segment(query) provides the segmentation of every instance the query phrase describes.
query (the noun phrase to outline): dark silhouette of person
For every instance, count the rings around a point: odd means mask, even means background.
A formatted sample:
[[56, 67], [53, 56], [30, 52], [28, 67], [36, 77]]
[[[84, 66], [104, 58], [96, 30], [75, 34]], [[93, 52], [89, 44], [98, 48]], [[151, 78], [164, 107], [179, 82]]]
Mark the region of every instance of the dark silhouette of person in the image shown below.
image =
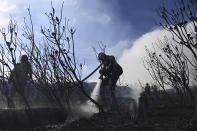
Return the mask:
[[11, 72], [9, 79], [9, 81], [8, 82], [12, 84], [16, 89], [17, 92], [24, 95], [24, 90], [28, 80], [32, 79], [32, 68], [30, 62], [28, 60], [28, 56], [26, 55], [22, 55], [21, 58], [20, 63], [17, 63], [14, 67], [14, 68]]
[[138, 115], [139, 119], [148, 117], [150, 114], [150, 106], [151, 92], [151, 88], [149, 84], [147, 82], [143, 92], [140, 93], [139, 102], [139, 111], [138, 109], [139, 113]]
[[111, 97], [111, 108], [112, 110], [117, 109], [117, 103], [115, 95], [115, 87], [118, 80], [120, 76], [123, 72], [122, 68], [117, 62], [115, 59], [115, 57], [113, 56], [106, 55], [106, 54], [102, 52], [98, 54], [98, 60], [102, 63], [102, 67], [99, 71], [99, 72], [101, 75], [100, 79], [101, 77], [102, 79], [104, 75], [104, 80], [103, 78], [101, 86], [101, 97], [103, 98], [101, 98], [104, 105], [105, 105], [106, 101], [106, 98], [105, 98], [107, 94], [106, 95], [105, 89], [103, 89], [102, 88], [106, 88], [104, 87], [107, 85], [111, 86], [110, 87]]
[[149, 84], [147, 83], [146, 82], [145, 91], [145, 92], [148, 98], [151, 98], [151, 88]]
[[149, 107], [148, 98], [146, 92], [144, 91], [140, 93], [139, 101], [138, 114], [138, 119], [142, 119], [148, 117], [149, 113], [149, 109], [148, 111]]

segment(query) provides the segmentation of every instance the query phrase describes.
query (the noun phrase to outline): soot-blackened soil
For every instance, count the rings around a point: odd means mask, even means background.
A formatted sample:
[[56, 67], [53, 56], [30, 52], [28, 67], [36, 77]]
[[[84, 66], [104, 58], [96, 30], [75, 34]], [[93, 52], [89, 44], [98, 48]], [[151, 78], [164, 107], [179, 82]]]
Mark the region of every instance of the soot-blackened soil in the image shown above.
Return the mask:
[[123, 119], [125, 118], [118, 114], [119, 113], [108, 111], [108, 112], [96, 114], [89, 118], [80, 119], [71, 123], [67, 124], [63, 127], [62, 126], [61, 131], [197, 131], [197, 110], [194, 108], [188, 105], [182, 105], [179, 103], [172, 103], [168, 101], [170, 100], [164, 99], [160, 100], [152, 100], [150, 103], [149, 111], [147, 116], [143, 116], [137, 120], [135, 121]]
[[64, 112], [62, 110], [53, 108], [54, 109], [48, 108], [38, 108], [36, 109], [30, 109], [26, 110], [22, 109], [1, 109], [0, 112], [0, 130], [27, 130], [36, 128], [38, 129], [47, 125], [51, 125], [58, 124], [65, 122], [66, 118], [66, 116]]

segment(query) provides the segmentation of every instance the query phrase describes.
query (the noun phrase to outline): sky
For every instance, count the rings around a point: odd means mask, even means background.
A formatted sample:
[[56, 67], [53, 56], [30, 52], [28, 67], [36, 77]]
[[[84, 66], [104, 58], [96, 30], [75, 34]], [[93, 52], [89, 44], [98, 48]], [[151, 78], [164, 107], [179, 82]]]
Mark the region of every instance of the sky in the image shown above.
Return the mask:
[[[170, 6], [170, 0], [64, 0], [64, 7], [63, 12], [64, 16], [70, 20], [69, 25], [74, 26], [76, 30], [75, 38], [77, 58], [79, 62], [85, 61], [85, 66], [83, 74], [84, 78], [90, 72], [96, 68], [99, 64], [93, 51], [92, 47], [94, 47], [99, 51], [99, 43], [102, 42], [106, 47], [106, 53], [110, 55], [114, 55], [119, 63], [123, 68], [124, 73], [121, 77], [121, 81], [126, 84], [131, 84], [139, 81], [147, 82], [151, 79], [149, 79], [145, 69], [143, 68], [142, 59], [145, 55], [145, 45], [151, 45], [157, 38], [161, 38], [166, 33], [153, 22], [159, 18], [156, 13], [156, 9], [160, 7], [163, 2]], [[27, 8], [30, 7], [32, 15], [33, 22], [35, 26], [35, 30], [38, 34], [37, 37], [40, 37], [40, 26], [47, 24], [47, 18], [44, 13], [50, 11], [50, 0], [0, 0], [0, 26], [1, 28], [6, 26], [11, 16], [16, 20], [17, 20], [19, 25], [22, 25], [24, 16], [27, 16]], [[62, 0], [52, 0], [54, 7], [59, 11], [61, 6]], [[89, 81], [95, 81], [99, 76], [98, 72], [90, 78]]]

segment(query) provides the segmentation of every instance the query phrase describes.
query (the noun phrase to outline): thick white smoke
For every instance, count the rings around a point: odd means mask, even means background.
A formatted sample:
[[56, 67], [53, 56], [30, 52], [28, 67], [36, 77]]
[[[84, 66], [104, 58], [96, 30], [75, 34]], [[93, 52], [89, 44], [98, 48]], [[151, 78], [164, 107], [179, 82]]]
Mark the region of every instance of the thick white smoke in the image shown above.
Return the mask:
[[132, 87], [131, 97], [136, 100], [137, 104], [138, 103], [138, 99], [142, 90], [141, 85], [139, 84], [139, 80], [142, 84], [146, 85], [144, 83], [151, 82], [151, 79], [147, 71], [144, 67], [143, 59], [144, 59], [146, 55], [145, 46], [151, 49], [153, 48], [152, 44], [153, 44], [159, 40], [161, 40], [165, 37], [163, 36], [169, 36], [169, 33], [163, 30], [159, 29], [156, 29], [143, 35], [136, 40], [134, 41], [133, 46], [129, 49], [124, 50], [122, 55], [119, 60], [119, 64], [122, 66], [123, 70], [122, 83], [129, 86], [131, 89]]
[[123, 82], [126, 84], [131, 84], [138, 83], [138, 81], [141, 81], [143, 83], [150, 82], [150, 78], [147, 71], [145, 70], [143, 62], [143, 59], [146, 55], [145, 46], [149, 47], [147, 48], [152, 48], [152, 44], [163, 38], [163, 37], [168, 35], [169, 34], [165, 31], [160, 29], [156, 29], [151, 32], [149, 32], [141, 36], [141, 37], [134, 41], [133, 45], [130, 49], [126, 49], [123, 53], [119, 60], [120, 65], [123, 67], [124, 74], [123, 78], [124, 76]]

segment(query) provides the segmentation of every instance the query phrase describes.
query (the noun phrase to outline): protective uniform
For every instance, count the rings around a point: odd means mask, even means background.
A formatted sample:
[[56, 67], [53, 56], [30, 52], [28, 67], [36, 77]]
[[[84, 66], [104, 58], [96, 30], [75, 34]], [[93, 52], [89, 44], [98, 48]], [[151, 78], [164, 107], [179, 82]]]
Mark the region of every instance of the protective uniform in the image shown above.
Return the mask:
[[105, 55], [104, 53], [99, 53], [98, 58], [101, 62], [103, 64], [103, 68], [99, 71], [100, 74], [105, 76], [106, 78], [111, 79], [111, 85], [114, 90], [115, 88], [115, 86], [117, 81], [119, 77], [123, 72], [122, 68], [121, 67], [116, 61], [114, 56]]
[[28, 57], [25, 55], [24, 54], [21, 58], [21, 62], [16, 64], [10, 75], [9, 82], [10, 83], [18, 90], [16, 91], [22, 94], [24, 93], [24, 89], [28, 80], [32, 78], [32, 69], [31, 65], [28, 61]]
[[107, 92], [105, 88], [106, 85], [109, 85], [110, 86], [111, 98], [112, 104], [112, 108], [117, 105], [116, 99], [115, 96], [115, 89], [116, 83], [119, 78], [119, 77], [123, 72], [122, 68], [121, 67], [116, 61], [114, 56], [110, 56], [105, 54], [101, 52], [100, 54], [99, 52], [98, 58], [103, 65], [102, 69], [98, 72], [102, 75], [100, 76], [105, 76], [105, 77], [102, 82], [101, 87], [105, 89], [101, 89], [101, 95], [104, 106], [107, 102], [106, 100]]

